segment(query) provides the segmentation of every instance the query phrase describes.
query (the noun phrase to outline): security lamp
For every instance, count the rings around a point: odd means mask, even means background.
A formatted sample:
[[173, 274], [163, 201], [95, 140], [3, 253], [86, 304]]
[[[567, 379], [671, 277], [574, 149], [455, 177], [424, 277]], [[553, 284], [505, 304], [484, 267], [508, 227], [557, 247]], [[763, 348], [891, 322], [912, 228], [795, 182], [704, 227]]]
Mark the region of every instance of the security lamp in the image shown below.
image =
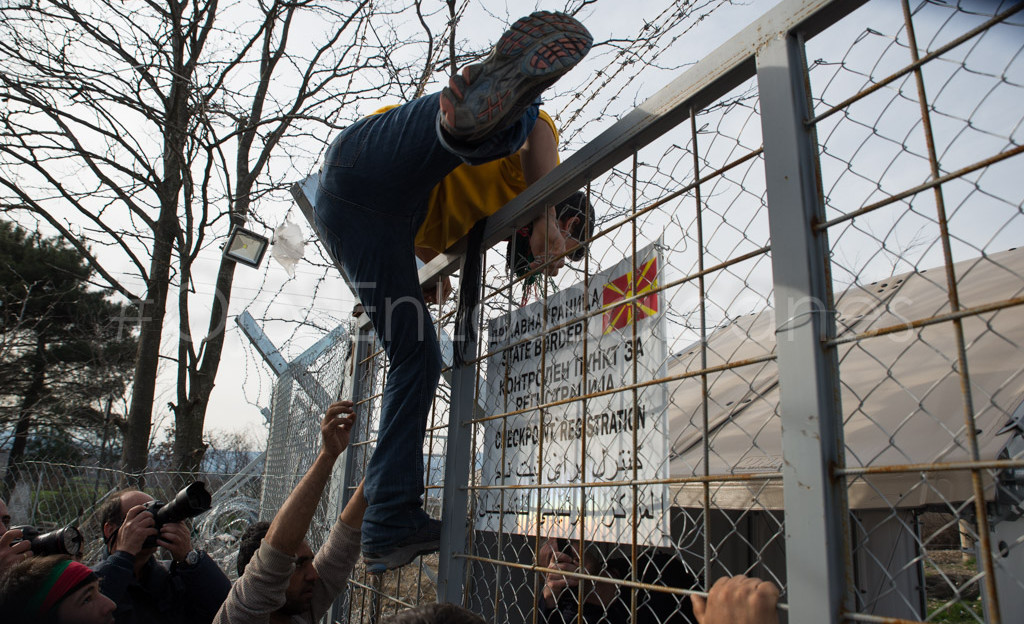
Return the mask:
[[254, 268], [258, 268], [269, 244], [269, 240], [263, 236], [239, 226], [234, 226], [224, 248], [224, 255], [233, 261], [247, 265]]

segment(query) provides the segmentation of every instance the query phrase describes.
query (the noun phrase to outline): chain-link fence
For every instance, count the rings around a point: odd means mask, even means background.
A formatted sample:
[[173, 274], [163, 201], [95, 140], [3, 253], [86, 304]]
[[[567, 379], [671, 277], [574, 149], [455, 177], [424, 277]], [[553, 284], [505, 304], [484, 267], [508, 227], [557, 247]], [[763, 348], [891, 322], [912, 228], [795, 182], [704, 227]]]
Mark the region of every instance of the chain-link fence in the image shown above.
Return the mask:
[[[297, 359], [278, 378], [273, 390], [270, 424], [259, 516], [261, 520], [270, 521], [316, 458], [321, 446], [320, 424], [328, 405], [344, 394], [345, 379], [350, 375], [352, 351], [348, 332], [336, 331], [327, 337], [329, 344]], [[338, 464], [329, 495], [324, 497], [314, 516], [307, 539], [315, 551], [323, 544], [343, 504], [341, 486], [346, 480], [343, 463]]]
[[[12, 526], [30, 525], [44, 532], [72, 525], [78, 528], [83, 538], [82, 561], [93, 566], [106, 556], [100, 515], [103, 504], [126, 483], [125, 474], [119, 470], [92, 463], [86, 465], [39, 459], [20, 463], [18, 483], [6, 501], [12, 517]], [[212, 495], [212, 508], [189, 522], [193, 546], [207, 552], [233, 580], [236, 576], [237, 540], [249, 525], [257, 520], [262, 486], [263, 454], [237, 453], [219, 466], [209, 465], [209, 469], [196, 476]], [[156, 470], [144, 473], [144, 491], [156, 499], [167, 502], [173, 500], [182, 483], [191, 479], [177, 473]], [[158, 552], [158, 558], [167, 554]]]
[[[435, 597], [461, 603], [494, 622], [536, 622], [555, 608], [579, 613], [582, 622], [693, 622], [688, 595], [704, 592], [719, 575], [755, 574], [782, 588], [782, 616], [789, 621], [1013, 621], [1023, 612], [1024, 580], [1024, 330], [1019, 307], [1024, 300], [1024, 187], [1018, 183], [1024, 110], [1024, 23], [1018, 3], [784, 1], [625, 117], [488, 221], [484, 244], [495, 244], [539, 206], [584, 187], [599, 216], [585, 258], [551, 279], [510, 277], [503, 253], [488, 252], [477, 341], [466, 366], [447, 369], [436, 396], [424, 446], [428, 512], [446, 522], [441, 554], [378, 577], [356, 570], [342, 620], [365, 622]], [[358, 483], [374, 446], [387, 363], [365, 325], [356, 337], [352, 388], [361, 421], [344, 471], [346, 492]], [[443, 344], [454, 332], [451, 310], [436, 310]], [[452, 267], [420, 272], [425, 283]]]

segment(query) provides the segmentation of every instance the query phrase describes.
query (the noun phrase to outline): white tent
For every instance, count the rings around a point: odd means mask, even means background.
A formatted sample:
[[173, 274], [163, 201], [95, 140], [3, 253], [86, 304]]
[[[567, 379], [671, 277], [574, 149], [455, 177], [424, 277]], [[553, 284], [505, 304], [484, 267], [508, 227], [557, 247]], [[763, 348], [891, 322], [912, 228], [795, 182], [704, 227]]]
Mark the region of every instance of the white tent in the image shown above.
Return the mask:
[[[965, 432], [965, 399], [957, 364], [955, 336], [951, 322], [947, 321], [838, 345], [838, 352], [847, 467], [889, 466], [970, 461]], [[738, 474], [780, 470], [782, 454], [777, 361], [769, 360], [708, 374], [709, 474]], [[1024, 315], [1019, 307], [963, 318], [971, 394], [981, 460], [996, 459], [1015, 429], [1007, 426], [1024, 397]], [[870, 285], [856, 286], [835, 296], [838, 339], [950, 313], [946, 273], [940, 268], [898, 275]], [[972, 497], [969, 471], [946, 471], [930, 473], [904, 472], [849, 479], [849, 505], [854, 509], [913, 507], [967, 500]], [[954, 264], [961, 305], [967, 309], [1018, 297], [1024, 293], [1024, 248], [1011, 250]], [[673, 436], [670, 469], [672, 477], [703, 475], [703, 406], [700, 374], [672, 383], [668, 423]], [[775, 351], [775, 328], [800, 319], [776, 319], [769, 311], [743, 317], [707, 337], [707, 368], [763, 357]], [[783, 509], [782, 481], [715, 484], [713, 505], [727, 509]], [[701, 351], [696, 345], [670, 362], [668, 375], [677, 376], [701, 370]], [[675, 487], [673, 505], [696, 508], [702, 505], [702, 488], [698, 483]], [[986, 495], [992, 497], [995, 488], [986, 487]]]

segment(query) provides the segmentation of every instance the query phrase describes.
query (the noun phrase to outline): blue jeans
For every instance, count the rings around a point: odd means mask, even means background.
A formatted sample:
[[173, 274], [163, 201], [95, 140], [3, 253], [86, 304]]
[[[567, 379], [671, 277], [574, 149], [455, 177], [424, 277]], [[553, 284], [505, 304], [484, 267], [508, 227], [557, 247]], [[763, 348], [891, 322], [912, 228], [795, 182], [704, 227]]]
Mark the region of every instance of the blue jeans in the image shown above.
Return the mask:
[[374, 327], [388, 357], [389, 367], [383, 392], [377, 445], [366, 469], [364, 492], [369, 505], [362, 524], [362, 551], [381, 555], [424, 527], [428, 518], [421, 504], [424, 491], [423, 439], [442, 366], [437, 338], [419, 286], [414, 249], [415, 236], [427, 213], [429, 193], [445, 176], [462, 163], [479, 164], [515, 153], [521, 147], [537, 119], [538, 106], [530, 107], [520, 120], [475, 147], [461, 147], [443, 139], [438, 126], [439, 96], [435, 93], [378, 115], [364, 118], [342, 131], [327, 150], [315, 202], [315, 216], [323, 241], [342, 265]]

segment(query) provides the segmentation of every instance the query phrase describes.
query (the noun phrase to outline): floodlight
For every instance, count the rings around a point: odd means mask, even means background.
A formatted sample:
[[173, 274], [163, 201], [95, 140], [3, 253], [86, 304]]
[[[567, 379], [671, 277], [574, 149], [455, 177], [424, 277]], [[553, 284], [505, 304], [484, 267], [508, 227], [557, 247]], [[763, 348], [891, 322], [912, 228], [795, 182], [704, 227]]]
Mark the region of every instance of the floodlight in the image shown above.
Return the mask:
[[254, 268], [258, 268], [269, 244], [268, 238], [238, 226], [234, 226], [224, 248], [224, 255], [233, 261], [247, 265]]

